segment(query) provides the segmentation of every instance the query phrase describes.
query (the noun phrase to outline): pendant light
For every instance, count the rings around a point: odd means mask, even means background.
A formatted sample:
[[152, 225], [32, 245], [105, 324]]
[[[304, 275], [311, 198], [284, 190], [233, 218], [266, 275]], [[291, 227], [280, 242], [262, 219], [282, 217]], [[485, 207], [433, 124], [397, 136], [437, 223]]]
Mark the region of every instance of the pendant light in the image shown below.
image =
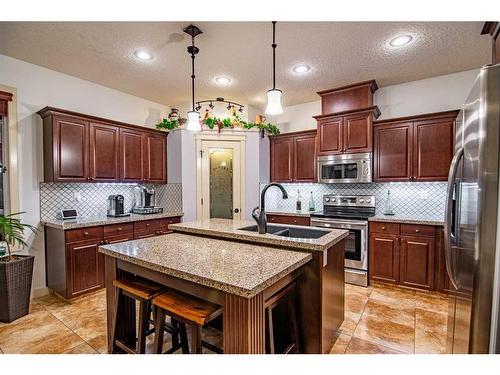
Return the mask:
[[264, 112], [269, 115], [278, 115], [283, 113], [282, 105], [281, 103], [282, 91], [276, 88], [276, 79], [275, 75], [276, 65], [276, 61], [275, 54], [277, 45], [275, 41], [275, 35], [276, 21], [272, 21], [273, 27], [273, 42], [272, 46], [273, 50], [273, 88], [267, 92], [267, 106]]
[[199, 53], [199, 48], [195, 46], [194, 41], [196, 36], [203, 32], [196, 26], [191, 24], [182, 30], [192, 37], [192, 45], [187, 48], [188, 53], [191, 55], [192, 69], [191, 79], [192, 81], [192, 106], [191, 111], [187, 111], [188, 121], [187, 126], [187, 130], [192, 131], [201, 131], [200, 117], [200, 113], [195, 109], [195, 55]]

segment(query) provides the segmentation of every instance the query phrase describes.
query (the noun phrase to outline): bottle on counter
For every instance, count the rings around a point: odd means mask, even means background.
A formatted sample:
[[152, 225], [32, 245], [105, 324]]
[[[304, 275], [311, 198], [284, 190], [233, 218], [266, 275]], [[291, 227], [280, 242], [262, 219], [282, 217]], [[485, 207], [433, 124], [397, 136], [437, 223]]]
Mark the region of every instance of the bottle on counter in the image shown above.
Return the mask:
[[390, 190], [388, 190], [387, 195], [387, 196], [384, 208], [384, 215], [394, 215], [394, 213], [391, 196], [390, 194]]
[[315, 211], [315, 203], [313, 195], [313, 194], [312, 190], [310, 193], [309, 206], [309, 211]]
[[297, 197], [296, 205], [296, 209], [297, 211], [301, 211], [302, 209], [302, 204], [300, 194], [300, 190], [298, 190]]

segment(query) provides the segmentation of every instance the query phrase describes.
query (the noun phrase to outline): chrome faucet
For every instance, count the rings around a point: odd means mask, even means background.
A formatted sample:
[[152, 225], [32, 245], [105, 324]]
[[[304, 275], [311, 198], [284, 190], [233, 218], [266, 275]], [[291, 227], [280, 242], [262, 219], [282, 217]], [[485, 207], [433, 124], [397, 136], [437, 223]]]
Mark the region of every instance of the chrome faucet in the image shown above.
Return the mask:
[[265, 210], [265, 195], [268, 189], [273, 186], [277, 187], [282, 191], [282, 195], [283, 199], [288, 199], [288, 195], [286, 191], [282, 185], [277, 183], [268, 183], [263, 189], [261, 193], [260, 202], [260, 207], [255, 207], [252, 212], [252, 216], [257, 223], [258, 230], [259, 234], [265, 234], [267, 231], [267, 220]]

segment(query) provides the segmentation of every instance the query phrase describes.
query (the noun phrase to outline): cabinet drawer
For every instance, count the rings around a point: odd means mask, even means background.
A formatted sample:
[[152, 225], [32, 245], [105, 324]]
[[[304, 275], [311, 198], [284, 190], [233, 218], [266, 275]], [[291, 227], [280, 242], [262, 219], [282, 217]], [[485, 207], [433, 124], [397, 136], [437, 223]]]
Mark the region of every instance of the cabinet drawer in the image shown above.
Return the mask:
[[169, 226], [169, 224], [180, 223], [181, 219], [180, 217], [171, 217], [169, 218], [159, 219], [159, 225], [160, 231], [164, 232], [166, 231], [170, 231]]
[[295, 225], [310, 226], [310, 218], [308, 217], [291, 216], [279, 215], [273, 215], [268, 214], [267, 217], [268, 223], [273, 223], [286, 224]]
[[113, 244], [128, 241], [134, 240], [134, 233], [132, 232], [127, 232], [129, 233], [124, 233], [119, 235], [111, 236], [106, 236], [104, 240], [105, 245], [106, 244]]
[[134, 223], [134, 231], [151, 231], [156, 230], [156, 232], [159, 228], [159, 221], [155, 219], [151, 220], [149, 220], [139, 221]]
[[159, 231], [158, 230], [154, 230], [148, 231], [150, 230], [146, 230], [144, 231], [134, 232], [134, 239], [142, 239], [157, 236]]
[[400, 224], [383, 222], [370, 222], [370, 232], [373, 233], [386, 233], [399, 235], [400, 231]]
[[75, 229], [65, 231], [66, 242], [69, 243], [74, 242], [91, 239], [102, 238], [103, 234], [103, 226], [98, 226], [96, 227], [91, 227]]
[[427, 236], [434, 237], [435, 235], [435, 231], [434, 226], [429, 225], [407, 224], [401, 224], [401, 234], [405, 235], [420, 236]]
[[119, 235], [123, 233], [133, 232], [134, 228], [134, 224], [132, 223], [122, 223], [118, 224], [108, 225], [104, 226], [104, 235], [105, 237]]

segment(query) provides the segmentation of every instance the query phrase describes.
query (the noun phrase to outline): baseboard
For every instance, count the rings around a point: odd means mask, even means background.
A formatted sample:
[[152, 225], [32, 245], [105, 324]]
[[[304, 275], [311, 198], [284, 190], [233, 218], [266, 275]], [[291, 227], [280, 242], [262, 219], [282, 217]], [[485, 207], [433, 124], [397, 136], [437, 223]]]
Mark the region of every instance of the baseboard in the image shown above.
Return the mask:
[[41, 288], [32, 289], [30, 298], [32, 299], [44, 296], [50, 294], [50, 289], [47, 287], [39, 287]]

